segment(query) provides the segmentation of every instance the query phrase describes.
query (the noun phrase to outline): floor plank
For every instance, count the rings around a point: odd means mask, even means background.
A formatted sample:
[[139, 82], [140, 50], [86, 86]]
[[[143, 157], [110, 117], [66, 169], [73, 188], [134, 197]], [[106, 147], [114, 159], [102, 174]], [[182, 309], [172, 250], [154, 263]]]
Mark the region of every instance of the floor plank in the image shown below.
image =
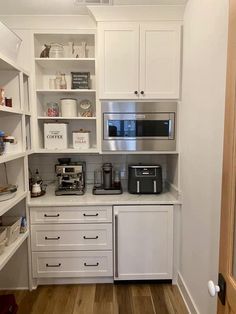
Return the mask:
[[170, 284], [151, 284], [100, 284], [78, 285], [69, 285], [39, 286], [35, 291], [0, 291], [0, 294], [14, 294], [19, 308], [18, 314], [187, 314], [188, 312], [177, 287]]

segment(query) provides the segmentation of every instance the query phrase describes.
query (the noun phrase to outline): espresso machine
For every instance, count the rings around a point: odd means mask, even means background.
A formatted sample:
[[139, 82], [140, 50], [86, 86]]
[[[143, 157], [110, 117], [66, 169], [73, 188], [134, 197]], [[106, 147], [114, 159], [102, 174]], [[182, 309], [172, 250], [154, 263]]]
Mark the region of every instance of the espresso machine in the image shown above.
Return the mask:
[[75, 162], [77, 163], [68, 162], [67, 164], [63, 163], [58, 163], [60, 164], [55, 165], [55, 169], [57, 180], [55, 195], [59, 196], [62, 195], [83, 195], [85, 192], [85, 167], [86, 167], [84, 162]]

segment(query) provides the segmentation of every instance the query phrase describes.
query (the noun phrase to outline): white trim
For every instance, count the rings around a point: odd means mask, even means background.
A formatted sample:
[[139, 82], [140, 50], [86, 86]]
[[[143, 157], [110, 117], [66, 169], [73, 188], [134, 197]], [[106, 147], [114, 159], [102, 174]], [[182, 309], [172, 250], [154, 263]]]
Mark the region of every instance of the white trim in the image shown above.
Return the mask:
[[0, 291], [18, 290], [29, 290], [29, 287], [27, 286], [23, 286], [25, 287], [12, 287], [8, 288], [10, 287], [2, 288], [1, 286]]
[[179, 273], [178, 272], [177, 285], [177, 286], [184, 302], [187, 309], [189, 313], [190, 314], [200, 314], [199, 310], [198, 310], [196, 305], [183, 278], [181, 274]]

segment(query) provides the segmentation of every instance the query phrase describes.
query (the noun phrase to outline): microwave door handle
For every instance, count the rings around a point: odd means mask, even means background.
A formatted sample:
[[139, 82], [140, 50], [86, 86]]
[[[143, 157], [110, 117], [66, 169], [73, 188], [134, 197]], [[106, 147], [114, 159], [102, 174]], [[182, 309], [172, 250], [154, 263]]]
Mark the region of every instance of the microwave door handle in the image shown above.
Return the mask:
[[140, 193], [140, 181], [137, 181], [137, 193]]
[[154, 193], [157, 193], [157, 183], [155, 179], [153, 182], [153, 185]]
[[169, 115], [169, 139], [174, 139], [175, 135], [174, 133], [175, 131], [175, 115], [176, 114], [172, 113], [170, 114]]

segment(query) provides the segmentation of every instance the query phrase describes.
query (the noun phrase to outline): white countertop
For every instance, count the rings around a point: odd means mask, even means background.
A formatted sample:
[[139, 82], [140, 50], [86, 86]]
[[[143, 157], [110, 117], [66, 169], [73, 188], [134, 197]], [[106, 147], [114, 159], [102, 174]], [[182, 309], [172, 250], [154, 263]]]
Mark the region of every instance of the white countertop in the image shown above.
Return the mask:
[[141, 195], [129, 194], [128, 192], [124, 192], [120, 195], [92, 195], [92, 186], [88, 186], [84, 195], [74, 196], [76, 195], [55, 196], [55, 186], [50, 184], [47, 188], [47, 191], [45, 195], [37, 198], [31, 198], [29, 201], [29, 206], [33, 207], [50, 206], [68, 206], [83, 205], [81, 206], [90, 205], [136, 205], [140, 204], [153, 205], [164, 204], [168, 205], [173, 204], [180, 204], [180, 200], [172, 193], [167, 191], [157, 195]]

